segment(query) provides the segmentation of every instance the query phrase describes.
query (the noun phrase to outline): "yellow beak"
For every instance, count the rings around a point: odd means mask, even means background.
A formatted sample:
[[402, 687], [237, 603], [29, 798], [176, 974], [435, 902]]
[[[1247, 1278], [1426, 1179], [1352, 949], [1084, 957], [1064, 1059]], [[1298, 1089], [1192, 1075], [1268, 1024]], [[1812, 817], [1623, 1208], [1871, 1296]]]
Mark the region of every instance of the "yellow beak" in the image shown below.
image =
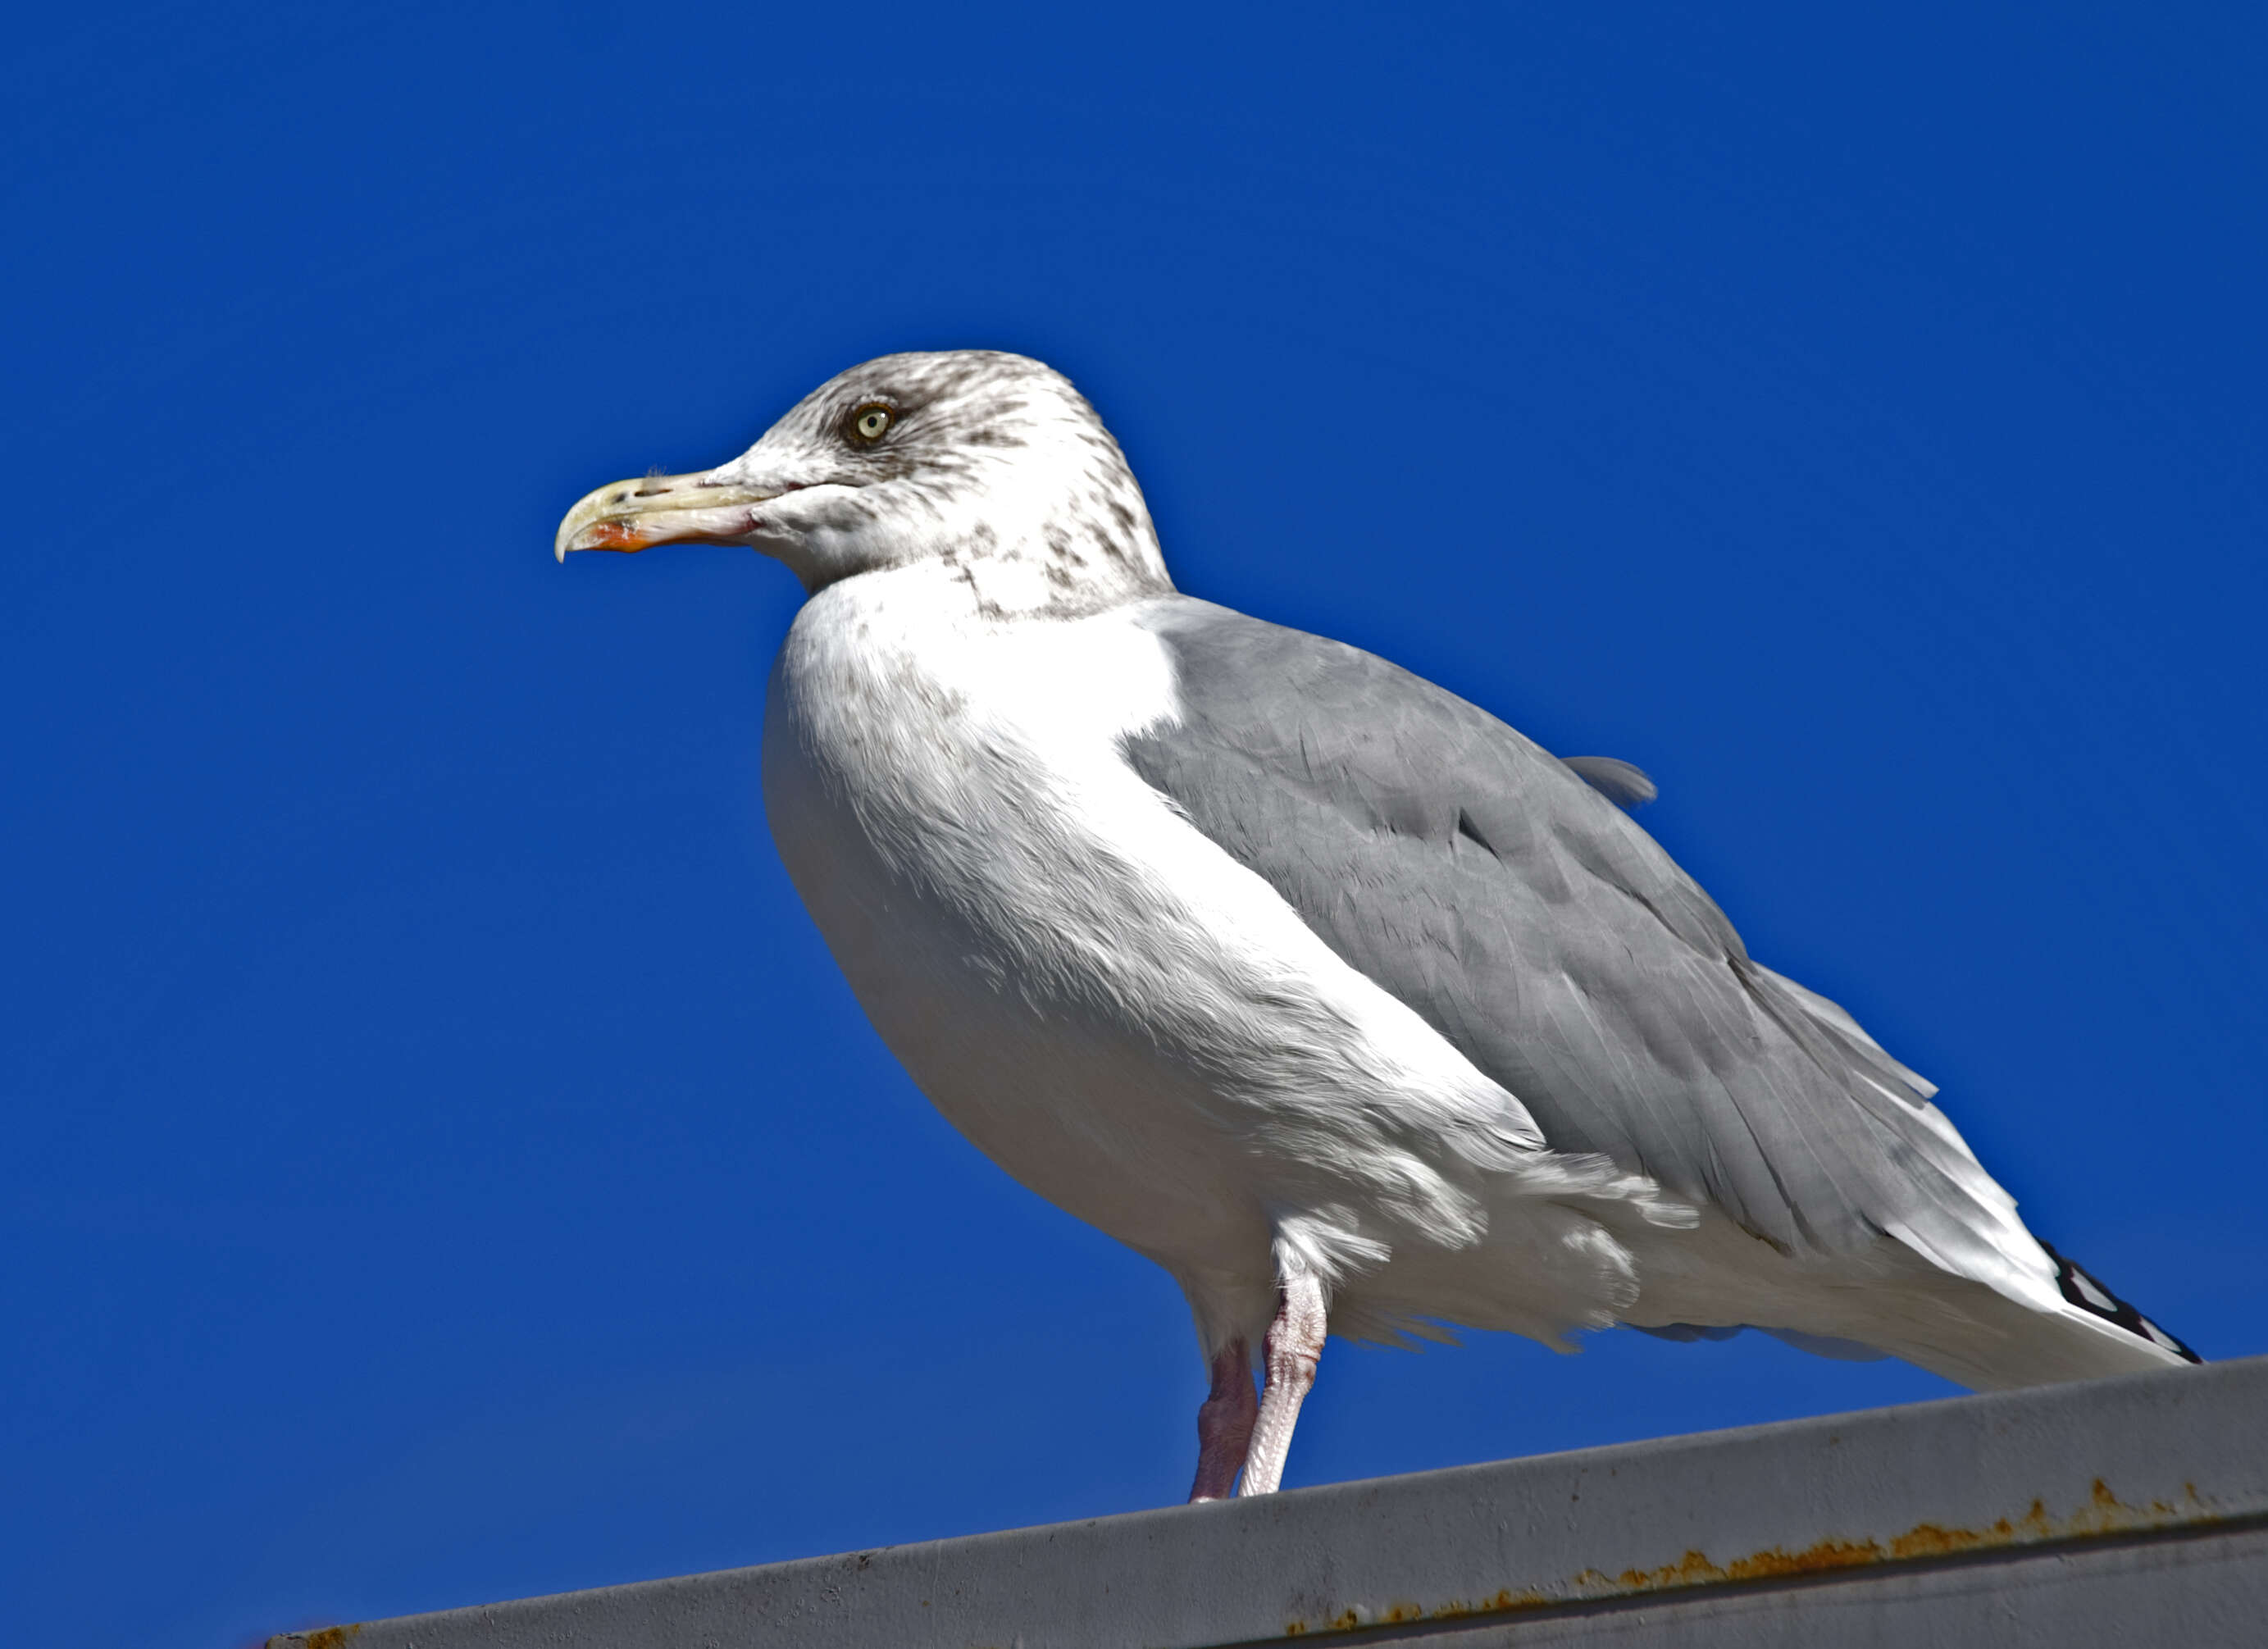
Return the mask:
[[561, 563], [571, 550], [638, 551], [655, 545], [688, 542], [743, 543], [758, 526], [755, 507], [781, 495], [738, 484], [712, 482], [705, 473], [617, 482], [599, 488], [578, 501], [563, 519], [555, 539], [555, 555]]

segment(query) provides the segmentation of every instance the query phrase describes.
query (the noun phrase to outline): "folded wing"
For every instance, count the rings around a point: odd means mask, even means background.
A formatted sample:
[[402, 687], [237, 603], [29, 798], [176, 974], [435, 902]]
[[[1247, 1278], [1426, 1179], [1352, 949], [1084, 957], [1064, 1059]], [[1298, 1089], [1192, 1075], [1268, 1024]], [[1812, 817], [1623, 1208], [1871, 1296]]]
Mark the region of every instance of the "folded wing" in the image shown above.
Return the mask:
[[1169, 651], [1176, 673], [1181, 715], [1129, 740], [1127, 760], [1214, 843], [1270, 882], [1336, 953], [1410, 1006], [1528, 1108], [1555, 1148], [1602, 1152], [1685, 1196], [1706, 1198], [1749, 1232], [1793, 1255], [1855, 1252], [1889, 1234], [1940, 1266], [2043, 1309], [2056, 1306], [2055, 1268], [1930, 1098], [1932, 1086], [1885, 1053], [1837, 1006], [1754, 962], [1719, 908], [1616, 803], [1640, 799], [1620, 762], [1580, 774], [1476, 706], [1361, 651], [1176, 595], [1145, 603], [1140, 620]]

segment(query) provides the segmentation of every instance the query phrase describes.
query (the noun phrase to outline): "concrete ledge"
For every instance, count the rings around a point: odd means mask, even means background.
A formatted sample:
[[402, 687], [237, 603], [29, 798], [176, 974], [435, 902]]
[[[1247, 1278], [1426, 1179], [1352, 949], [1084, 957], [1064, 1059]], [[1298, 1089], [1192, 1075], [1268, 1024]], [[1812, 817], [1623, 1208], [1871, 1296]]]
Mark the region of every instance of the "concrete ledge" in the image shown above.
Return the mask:
[[1886, 1644], [2073, 1645], [2268, 1641], [2268, 1357], [2205, 1366], [1599, 1449], [662, 1580], [278, 1637], [269, 1649], [1211, 1649], [1319, 1635], [1362, 1645], [1454, 1638], [1456, 1649], [1574, 1641], [1725, 1645]]

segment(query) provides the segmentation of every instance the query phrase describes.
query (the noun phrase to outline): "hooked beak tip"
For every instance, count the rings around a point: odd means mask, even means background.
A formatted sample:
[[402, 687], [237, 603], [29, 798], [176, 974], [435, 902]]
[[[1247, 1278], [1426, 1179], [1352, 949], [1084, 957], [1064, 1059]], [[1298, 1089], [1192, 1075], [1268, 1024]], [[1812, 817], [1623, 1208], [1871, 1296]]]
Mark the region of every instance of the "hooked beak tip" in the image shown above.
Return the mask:
[[570, 551], [606, 550], [633, 553], [659, 544], [694, 542], [721, 543], [745, 542], [760, 524], [756, 508], [777, 496], [778, 490], [712, 481], [704, 474], [681, 476], [649, 476], [642, 481], [611, 482], [585, 496], [566, 515], [555, 535], [555, 559], [562, 563]]

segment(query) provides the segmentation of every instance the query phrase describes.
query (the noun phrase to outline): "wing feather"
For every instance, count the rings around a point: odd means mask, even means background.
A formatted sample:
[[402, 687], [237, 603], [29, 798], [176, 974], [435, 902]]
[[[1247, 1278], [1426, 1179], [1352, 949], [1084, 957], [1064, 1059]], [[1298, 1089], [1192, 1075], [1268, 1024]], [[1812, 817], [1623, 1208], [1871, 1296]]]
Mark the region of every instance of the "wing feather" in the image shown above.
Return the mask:
[[1209, 837], [1276, 887], [1337, 953], [1404, 1002], [1528, 1108], [1555, 1147], [1603, 1152], [1684, 1196], [1706, 1197], [1750, 1232], [1792, 1253], [1858, 1251], [1891, 1233], [1942, 1265], [2032, 1303], [2053, 1297], [2053, 1268], [1930, 1097], [1932, 1086], [1889, 1056], [1841, 1008], [1752, 961], [1725, 914], [1618, 806], [1635, 793], [1615, 765], [1582, 773], [1454, 695], [1361, 651], [1176, 595], [1145, 603], [1138, 616], [1171, 654], [1181, 715], [1127, 740], [1128, 761]]

